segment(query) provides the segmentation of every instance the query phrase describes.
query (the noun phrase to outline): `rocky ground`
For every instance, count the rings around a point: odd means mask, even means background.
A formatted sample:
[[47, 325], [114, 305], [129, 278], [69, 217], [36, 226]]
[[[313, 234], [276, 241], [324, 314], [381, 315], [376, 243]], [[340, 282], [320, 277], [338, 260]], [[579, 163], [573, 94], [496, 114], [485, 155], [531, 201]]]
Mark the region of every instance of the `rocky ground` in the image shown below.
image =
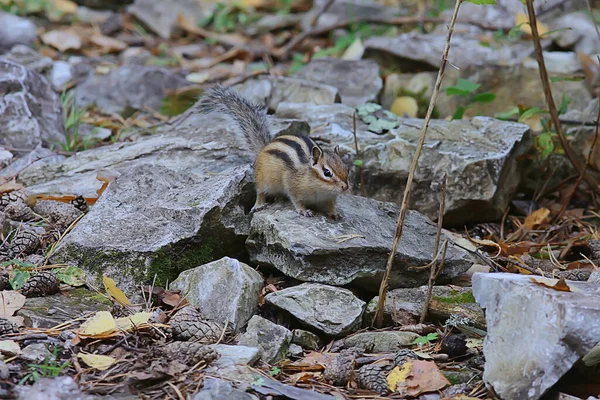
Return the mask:
[[[573, 168], [549, 116], [524, 5], [518, 0], [497, 0], [497, 5], [462, 2], [440, 93], [419, 162], [400, 245], [394, 255], [384, 303], [379, 301], [381, 282], [392, 247], [403, 194], [440, 63], [453, 6], [453, 1], [339, 0], [270, 0], [206, 2], [186, 0], [35, 0], [0, 0], [0, 295], [0, 398], [37, 399], [365, 399], [386, 398], [453, 399], [599, 399], [600, 302], [598, 186]], [[338, 198], [341, 221], [299, 216], [287, 201], [278, 201], [254, 214], [248, 213], [255, 200], [253, 156], [232, 124], [220, 115], [202, 115], [195, 104], [204, 91], [219, 82], [268, 107], [275, 134], [308, 134], [325, 147], [337, 146], [351, 170], [351, 193]], [[600, 3], [549, 1], [534, 3], [552, 92], [569, 145], [593, 179], [600, 171], [600, 150], [596, 149], [600, 71], [600, 35], [597, 31]], [[381, 324], [376, 317], [378, 304], [384, 304]]]

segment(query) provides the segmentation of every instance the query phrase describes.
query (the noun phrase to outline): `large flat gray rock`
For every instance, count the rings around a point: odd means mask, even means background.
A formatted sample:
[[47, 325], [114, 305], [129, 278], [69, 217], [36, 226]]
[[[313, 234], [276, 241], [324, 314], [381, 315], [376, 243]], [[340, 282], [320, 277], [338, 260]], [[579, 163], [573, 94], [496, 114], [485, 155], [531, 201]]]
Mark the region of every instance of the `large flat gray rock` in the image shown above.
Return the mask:
[[[454, 121], [434, 120], [430, 123], [425, 144], [414, 179], [410, 208], [420, 211], [435, 220], [439, 211], [439, 197], [433, 194], [439, 190], [443, 175], [447, 173], [447, 187], [445, 224], [458, 225], [471, 221], [494, 220], [500, 218], [515, 193], [520, 181], [518, 157], [529, 149], [529, 129], [527, 125], [502, 121], [487, 117], [476, 117], [469, 121]], [[367, 125], [357, 118], [357, 139], [361, 150], [366, 190], [369, 196], [379, 200], [399, 202], [402, 197], [423, 119], [399, 119], [400, 126], [383, 135], [370, 132]], [[281, 103], [275, 115], [282, 117], [306, 120], [310, 125], [314, 136], [324, 138], [340, 145], [340, 151], [351, 165], [355, 156], [353, 128], [353, 108], [340, 104], [316, 106], [304, 104]], [[356, 168], [352, 168], [351, 179], [354, 194], [360, 193], [358, 186], [359, 180]]]
[[[535, 400], [540, 398], [582, 357], [592, 350], [600, 340], [600, 285], [582, 282], [566, 281], [572, 291], [561, 291], [533, 283], [530, 276], [502, 273], [476, 273], [473, 277], [473, 292], [477, 301], [486, 312], [487, 330], [483, 351], [486, 360], [484, 370], [483, 379], [501, 398], [518, 400], [525, 399]], [[558, 281], [548, 278], [547, 283], [552, 286]]]
[[[368, 291], [377, 292], [392, 244], [399, 209], [394, 203], [386, 203], [351, 195], [345, 195], [338, 198], [338, 211], [342, 214], [343, 220], [334, 222], [321, 215], [311, 218], [300, 216], [289, 204], [279, 203], [270, 204], [264, 211], [257, 212], [252, 219], [250, 234], [246, 243], [252, 262], [273, 266], [285, 274], [301, 281], [314, 282], [337, 286], [355, 284]], [[429, 275], [428, 269], [413, 269], [427, 264], [431, 261], [437, 227], [419, 212], [408, 211], [404, 231], [394, 262], [390, 282], [390, 288], [419, 286], [427, 283]], [[440, 279], [450, 279], [467, 270], [474, 262], [466, 252], [450, 243]]]

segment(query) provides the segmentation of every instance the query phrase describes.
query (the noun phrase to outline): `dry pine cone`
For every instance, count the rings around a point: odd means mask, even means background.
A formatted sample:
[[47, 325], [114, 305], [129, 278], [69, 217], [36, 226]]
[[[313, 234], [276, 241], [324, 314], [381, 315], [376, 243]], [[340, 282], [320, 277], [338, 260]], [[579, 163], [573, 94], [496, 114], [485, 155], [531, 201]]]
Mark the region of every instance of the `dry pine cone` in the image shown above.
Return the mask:
[[374, 365], [365, 365], [358, 370], [357, 382], [360, 388], [372, 391], [377, 393], [383, 395], [387, 394], [388, 389], [387, 380], [385, 375], [383, 371], [380, 366]]
[[206, 344], [216, 343], [221, 336], [223, 332], [224, 327], [217, 322], [205, 319], [203, 315], [194, 307], [190, 305], [180, 310], [173, 316], [169, 322], [172, 328], [172, 333], [175, 340], [185, 341], [190, 340]]
[[19, 291], [26, 297], [33, 297], [49, 295], [58, 293], [60, 284], [58, 277], [53, 273], [49, 271], [41, 271], [29, 278], [27, 281]]
[[15, 236], [12, 240], [9, 247], [9, 253], [12, 258], [19, 257], [30, 254], [36, 251], [41, 244], [40, 237], [35, 231], [31, 230], [20, 230]]
[[0, 336], [12, 333], [18, 333], [19, 331], [18, 326], [12, 322], [4, 318], [0, 318]]
[[323, 375], [325, 380], [336, 386], [345, 386], [351, 378], [354, 370], [357, 352], [353, 349], [348, 349], [340, 352], [336, 358], [325, 368]]
[[161, 347], [158, 350], [159, 354], [168, 359], [174, 359], [190, 366], [193, 366], [202, 361], [209, 364], [219, 357], [218, 353], [210, 347], [199, 343], [183, 342], [174, 342]]

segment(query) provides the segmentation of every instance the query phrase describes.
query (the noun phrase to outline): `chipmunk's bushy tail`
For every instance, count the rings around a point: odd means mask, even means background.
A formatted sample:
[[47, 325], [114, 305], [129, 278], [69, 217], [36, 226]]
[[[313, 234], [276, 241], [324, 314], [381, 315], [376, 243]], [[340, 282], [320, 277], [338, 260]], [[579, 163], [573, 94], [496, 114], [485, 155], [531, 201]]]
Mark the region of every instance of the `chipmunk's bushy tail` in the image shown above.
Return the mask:
[[254, 103], [243, 97], [237, 92], [231, 88], [218, 85], [205, 93], [199, 103], [199, 111], [206, 113], [217, 112], [226, 115], [235, 122], [246, 138], [249, 144], [256, 153], [260, 152], [271, 140], [271, 131], [270, 122], [265, 108], [258, 104]]

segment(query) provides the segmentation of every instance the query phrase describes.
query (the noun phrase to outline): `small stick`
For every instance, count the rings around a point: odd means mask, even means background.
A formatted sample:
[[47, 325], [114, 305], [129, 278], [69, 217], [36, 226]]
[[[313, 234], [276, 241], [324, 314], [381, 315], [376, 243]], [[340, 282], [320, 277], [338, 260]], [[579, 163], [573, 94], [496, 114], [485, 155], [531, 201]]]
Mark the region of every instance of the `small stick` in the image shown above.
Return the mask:
[[377, 326], [382, 326], [385, 301], [387, 291], [394, 258], [396, 254], [397, 248], [402, 236], [403, 228], [411, 192], [411, 189], [418, 163], [419, 158], [423, 148], [427, 131], [432, 115], [435, 104], [440, 91], [442, 80], [446, 66], [450, 47], [450, 43], [460, 6], [463, 0], [456, 0], [454, 11], [450, 22], [441, 64], [438, 74], [434, 89], [420, 134], [419, 141], [417, 145], [407, 180], [396, 229], [394, 240], [380, 287], [379, 296], [375, 321]]
[[[357, 133], [356, 111], [353, 114], [353, 130], [355, 150], [357, 159], [363, 161], [359, 150], [356, 131]], [[359, 170], [360, 188], [362, 197], [367, 197], [366, 191], [365, 189], [364, 180], [363, 165], [357, 166]]]
[[[434, 248], [433, 257], [437, 259], [439, 249], [443, 220], [443, 216], [445, 208], [446, 188], [447, 179], [446, 174], [444, 174], [442, 184], [441, 194], [439, 215], [438, 217], [437, 230]], [[434, 281], [437, 275], [437, 262], [434, 260], [430, 268], [430, 275], [428, 283], [428, 288], [426, 298], [420, 318], [419, 323], [423, 324], [425, 320], [431, 299], [432, 295]], [[447, 249], [448, 242], [446, 239], [445, 245]], [[439, 265], [443, 265], [443, 257]]]
[[324, 13], [328, 11], [328, 9], [332, 6], [335, 1], [336, 0], [328, 0], [315, 15], [310, 24], [311, 28], [315, 26], [318, 20]]
[[584, 179], [588, 182], [593, 190], [600, 193], [600, 187], [597, 182], [590, 174], [586, 172], [584, 167], [566, 139], [564, 134], [555, 103], [553, 98], [548, 75], [546, 68], [537, 25], [537, 21], [533, 4], [533, 0], [526, 0], [529, 17], [529, 22], [531, 29], [533, 42], [542, 85], [551, 118], [554, 125], [561, 144], [568, 158], [578, 173], [583, 174]]

